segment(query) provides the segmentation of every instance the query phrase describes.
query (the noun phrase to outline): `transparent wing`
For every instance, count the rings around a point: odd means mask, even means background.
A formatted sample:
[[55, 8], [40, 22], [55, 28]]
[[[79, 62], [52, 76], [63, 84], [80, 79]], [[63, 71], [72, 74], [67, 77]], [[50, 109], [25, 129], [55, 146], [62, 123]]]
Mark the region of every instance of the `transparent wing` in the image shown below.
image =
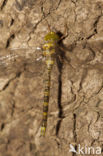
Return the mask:
[[9, 50], [4, 49], [0, 49], [0, 77], [5, 75], [6, 76], [12, 73], [16, 73], [23, 69], [24, 68], [26, 64], [30, 64], [34, 62], [39, 60], [41, 57], [42, 56], [41, 53], [40, 48], [38, 52], [37, 48], [32, 48], [30, 49], [7, 49]]

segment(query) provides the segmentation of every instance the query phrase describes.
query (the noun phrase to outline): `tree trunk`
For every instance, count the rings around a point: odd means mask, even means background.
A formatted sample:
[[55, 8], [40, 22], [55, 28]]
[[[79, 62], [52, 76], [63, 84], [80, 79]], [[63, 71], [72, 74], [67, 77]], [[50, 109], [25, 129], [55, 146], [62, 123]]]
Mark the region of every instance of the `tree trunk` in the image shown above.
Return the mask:
[[[75, 156], [79, 154], [96, 155], [103, 155], [103, 12], [103, 2], [99, 0], [59, 0], [55, 1], [49, 0], [1, 0], [0, 3], [0, 80], [0, 156], [60, 156]], [[42, 49], [36, 48], [41, 46], [45, 43], [44, 36], [50, 31], [55, 31], [59, 36], [61, 40], [57, 45], [58, 47], [56, 50], [57, 56], [51, 74], [51, 81], [49, 105], [47, 127], [45, 137], [42, 137], [40, 133], [42, 119], [44, 90], [46, 76], [45, 72], [46, 68], [45, 62], [40, 59], [42, 55]]]

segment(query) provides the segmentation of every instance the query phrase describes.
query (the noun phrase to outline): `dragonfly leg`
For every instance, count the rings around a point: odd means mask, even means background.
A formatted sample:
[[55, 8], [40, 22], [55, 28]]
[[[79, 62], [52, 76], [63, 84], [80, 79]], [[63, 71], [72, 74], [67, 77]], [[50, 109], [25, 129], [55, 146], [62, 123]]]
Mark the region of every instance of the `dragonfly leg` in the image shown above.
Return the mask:
[[64, 29], [65, 27], [63, 35], [61, 36], [59, 41], [60, 41], [66, 38], [68, 34], [68, 27], [66, 22], [65, 20]]

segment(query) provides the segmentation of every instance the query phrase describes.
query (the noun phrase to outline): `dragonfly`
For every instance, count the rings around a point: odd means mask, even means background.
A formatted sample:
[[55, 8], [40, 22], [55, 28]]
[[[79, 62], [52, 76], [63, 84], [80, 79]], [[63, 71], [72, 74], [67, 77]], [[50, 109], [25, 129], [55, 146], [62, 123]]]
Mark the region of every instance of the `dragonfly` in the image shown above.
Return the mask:
[[[42, 55], [38, 58], [36, 59], [37, 61], [43, 58], [46, 65], [46, 74], [44, 83], [45, 85], [44, 90], [44, 94], [43, 111], [43, 115], [41, 127], [41, 136], [45, 136], [47, 125], [48, 109], [50, 92], [51, 74], [52, 69], [56, 59], [59, 71], [62, 70], [59, 68], [62, 68], [62, 63], [61, 63], [65, 57], [62, 50], [59, 49], [59, 43], [64, 37], [65, 36], [60, 36], [60, 33], [55, 33], [57, 32], [52, 31], [49, 29], [50, 31], [45, 35], [44, 39], [44, 43], [41, 49], [40, 47], [28, 49], [22, 48], [23, 49], [18, 48], [8, 49], [9, 50], [0, 49], [0, 77], [3, 76], [5, 76], [13, 71], [14, 72], [18, 72], [14, 70], [19, 69], [17, 68], [16, 67], [21, 64], [25, 65], [28, 62], [34, 62], [36, 56], [35, 55], [35, 51], [37, 50], [42, 51]], [[8, 66], [8, 70], [4, 70], [7, 68]], [[15, 61], [17, 61], [16, 65], [15, 62]]]

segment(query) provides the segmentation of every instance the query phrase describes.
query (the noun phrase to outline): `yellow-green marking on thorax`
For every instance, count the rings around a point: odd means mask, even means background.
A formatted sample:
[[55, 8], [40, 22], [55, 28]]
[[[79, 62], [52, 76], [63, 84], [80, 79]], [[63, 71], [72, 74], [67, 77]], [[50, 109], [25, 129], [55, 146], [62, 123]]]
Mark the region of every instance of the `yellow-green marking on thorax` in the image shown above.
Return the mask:
[[52, 31], [48, 33], [44, 38], [45, 41], [54, 41], [54, 42], [59, 40], [59, 36], [54, 32], [53, 33]]
[[[55, 49], [54, 51], [55, 47], [55, 45], [58, 41], [59, 40], [59, 36], [54, 32], [50, 31], [52, 32], [47, 33], [44, 38], [44, 40], [47, 42], [43, 45], [44, 53], [43, 51], [44, 55], [45, 56], [49, 54], [52, 55], [50, 54], [54, 53]], [[49, 49], [53, 48], [52, 49], [52, 50]]]

